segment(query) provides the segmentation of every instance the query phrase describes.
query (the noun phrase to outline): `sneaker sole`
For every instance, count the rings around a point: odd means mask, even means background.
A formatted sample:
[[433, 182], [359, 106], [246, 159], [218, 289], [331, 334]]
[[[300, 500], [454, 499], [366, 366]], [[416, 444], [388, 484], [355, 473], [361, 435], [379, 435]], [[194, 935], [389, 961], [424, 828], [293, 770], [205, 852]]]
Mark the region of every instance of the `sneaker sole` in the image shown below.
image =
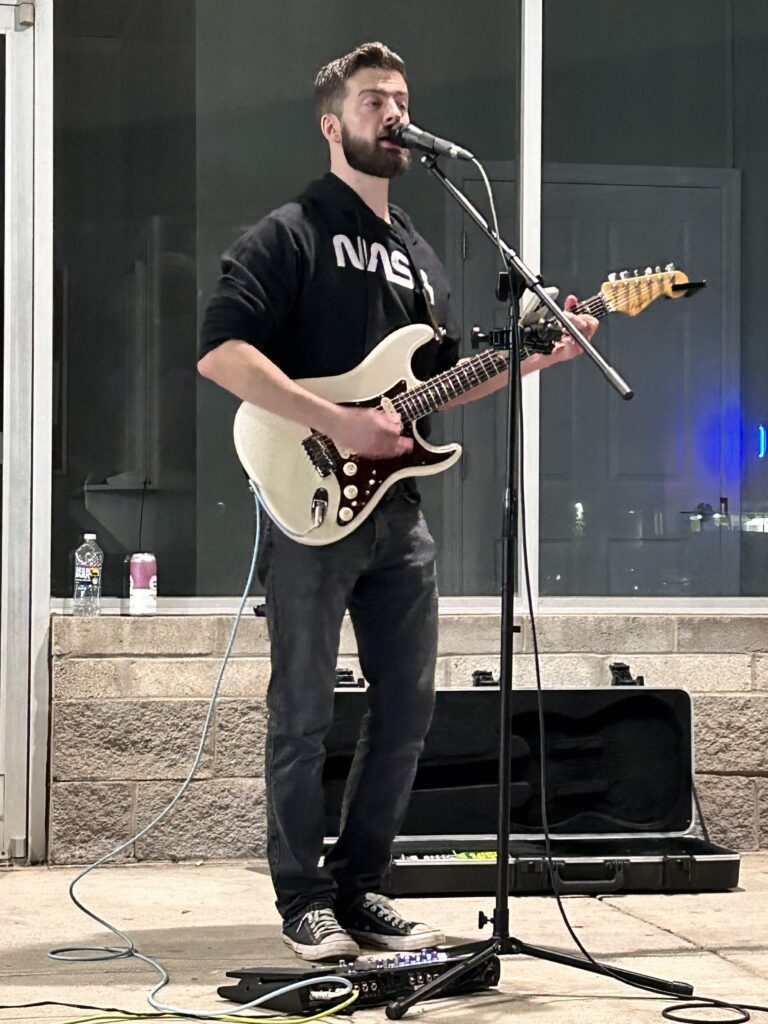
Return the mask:
[[375, 934], [349, 929], [349, 933], [356, 941], [362, 945], [397, 951], [416, 951], [433, 947], [446, 943], [444, 934], [434, 930], [407, 936], [392, 936], [381, 934]]
[[297, 942], [282, 934], [283, 942], [290, 947], [296, 955], [305, 960], [314, 961], [339, 960], [349, 957], [356, 958], [360, 953], [359, 945], [351, 938], [344, 938], [330, 939], [318, 945], [310, 945]]

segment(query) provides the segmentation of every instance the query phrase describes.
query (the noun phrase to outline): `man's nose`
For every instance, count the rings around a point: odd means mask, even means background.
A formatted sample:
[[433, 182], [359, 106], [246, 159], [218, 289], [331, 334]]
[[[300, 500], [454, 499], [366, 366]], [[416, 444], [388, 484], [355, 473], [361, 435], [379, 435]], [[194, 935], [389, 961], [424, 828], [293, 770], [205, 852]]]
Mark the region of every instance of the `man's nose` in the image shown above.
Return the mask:
[[398, 122], [402, 119], [402, 112], [396, 101], [394, 99], [390, 99], [387, 104], [387, 106], [384, 119], [386, 124], [390, 126]]

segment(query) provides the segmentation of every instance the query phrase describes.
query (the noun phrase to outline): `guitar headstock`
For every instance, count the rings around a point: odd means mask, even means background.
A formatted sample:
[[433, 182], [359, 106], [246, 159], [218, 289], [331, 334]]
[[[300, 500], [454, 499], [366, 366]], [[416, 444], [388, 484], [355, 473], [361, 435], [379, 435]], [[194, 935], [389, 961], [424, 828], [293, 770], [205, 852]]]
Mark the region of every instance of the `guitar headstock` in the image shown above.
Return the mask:
[[600, 294], [610, 312], [623, 312], [634, 317], [662, 295], [671, 298], [677, 298], [687, 293], [685, 286], [689, 280], [686, 274], [676, 268], [671, 262], [664, 269], [647, 267], [644, 272], [635, 269], [633, 275], [628, 271], [610, 274], [608, 279], [601, 287]]

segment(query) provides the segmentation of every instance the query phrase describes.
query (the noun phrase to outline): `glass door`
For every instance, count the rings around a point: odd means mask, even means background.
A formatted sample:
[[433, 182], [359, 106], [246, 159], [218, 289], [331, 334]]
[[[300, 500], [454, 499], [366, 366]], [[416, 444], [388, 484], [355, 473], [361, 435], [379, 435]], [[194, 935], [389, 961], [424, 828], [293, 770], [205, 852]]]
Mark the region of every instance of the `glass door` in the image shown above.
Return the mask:
[[2, 171], [0, 179], [3, 197], [2, 231], [3, 245], [2, 305], [3, 314], [1, 387], [2, 429], [0, 486], [2, 495], [0, 562], [0, 862], [24, 860], [27, 856], [30, 633], [31, 480], [33, 313], [33, 226], [34, 4], [0, 4], [0, 101], [2, 105]]

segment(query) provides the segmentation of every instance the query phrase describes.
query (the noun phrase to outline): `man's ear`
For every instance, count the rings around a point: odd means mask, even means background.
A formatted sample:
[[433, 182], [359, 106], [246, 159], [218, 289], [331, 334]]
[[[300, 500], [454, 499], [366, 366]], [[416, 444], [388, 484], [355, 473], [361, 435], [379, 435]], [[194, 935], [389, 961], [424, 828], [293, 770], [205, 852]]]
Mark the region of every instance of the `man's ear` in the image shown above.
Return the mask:
[[337, 115], [329, 113], [321, 115], [320, 125], [322, 134], [328, 142], [335, 143], [341, 143], [341, 125], [340, 120]]

